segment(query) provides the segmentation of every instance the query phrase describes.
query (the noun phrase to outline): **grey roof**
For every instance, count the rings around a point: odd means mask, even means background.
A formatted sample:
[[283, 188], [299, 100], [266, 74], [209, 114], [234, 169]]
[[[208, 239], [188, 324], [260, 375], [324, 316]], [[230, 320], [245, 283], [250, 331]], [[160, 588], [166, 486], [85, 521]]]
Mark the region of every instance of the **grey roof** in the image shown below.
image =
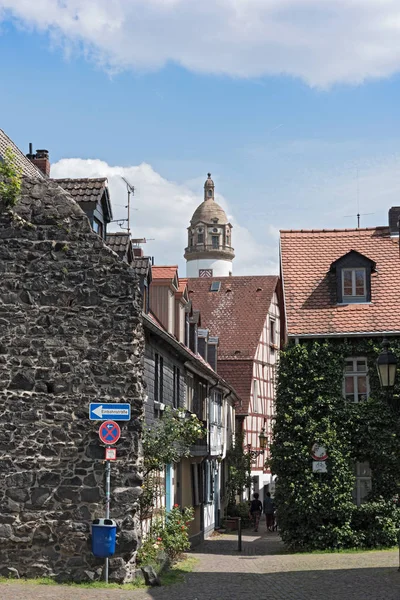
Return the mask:
[[106, 240], [106, 244], [115, 252], [119, 254], [125, 255], [128, 251], [130, 241], [130, 237], [128, 233], [120, 232], [116, 232], [112, 233], [107, 233]]
[[148, 257], [143, 257], [139, 258], [135, 258], [132, 263], [131, 265], [137, 275], [140, 275], [145, 276], [149, 274], [150, 277], [151, 275], [151, 259]]
[[38, 178], [44, 178], [43, 174], [22, 152], [16, 145], [7, 135], [4, 131], [0, 129], [0, 159], [4, 158], [6, 150], [9, 148], [13, 153], [16, 165], [21, 168], [23, 176]]
[[57, 183], [73, 197], [76, 202], [88, 202], [99, 203], [104, 196], [105, 202], [105, 206], [102, 207], [108, 212], [109, 222], [112, 220], [112, 208], [107, 183], [107, 178], [77, 178], [75, 179], [69, 178], [63, 179], [54, 179]]
[[72, 197], [78, 202], [98, 202], [101, 198], [107, 183], [107, 178], [80, 178], [74, 179], [66, 178], [64, 179], [54, 179], [62, 188], [69, 192]]

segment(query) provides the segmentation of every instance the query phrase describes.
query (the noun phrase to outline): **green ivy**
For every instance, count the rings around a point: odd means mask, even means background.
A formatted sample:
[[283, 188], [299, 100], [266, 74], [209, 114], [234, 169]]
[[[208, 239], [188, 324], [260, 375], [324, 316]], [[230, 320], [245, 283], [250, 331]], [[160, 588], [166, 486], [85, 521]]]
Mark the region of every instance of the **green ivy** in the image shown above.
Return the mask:
[[22, 180], [22, 170], [15, 165], [15, 156], [10, 148], [6, 149], [4, 158], [0, 162], [0, 200], [6, 208], [11, 208], [17, 204], [20, 195]]
[[144, 461], [144, 473], [142, 491], [139, 501], [140, 506], [141, 518], [152, 518], [157, 502], [165, 493], [165, 483], [162, 474], [166, 465], [180, 462], [182, 458], [190, 456], [191, 448], [197, 441], [206, 435], [206, 430], [195, 414], [186, 413], [184, 409], [174, 410], [167, 406], [161, 418], [156, 420], [151, 427], [144, 428], [142, 438]]
[[231, 448], [227, 451], [228, 478], [227, 483], [228, 505], [229, 505], [228, 512], [232, 514], [232, 508], [236, 502], [236, 496], [241, 494], [245, 487], [249, 487], [251, 483], [251, 455], [244, 450], [245, 431], [239, 430], [235, 435]]
[[[389, 402], [380, 388], [375, 363], [380, 350], [379, 340], [363, 340], [311, 342], [290, 345], [281, 353], [276, 402], [276, 417], [270, 463], [277, 480], [275, 497], [283, 540], [292, 548], [306, 550], [363, 546], [371, 546], [371, 539], [379, 540], [379, 545], [392, 545], [394, 530], [387, 526], [387, 515], [398, 514], [393, 501], [399, 491], [400, 473], [400, 438], [399, 415], [395, 403], [400, 389], [395, 389], [394, 402]], [[370, 398], [366, 402], [357, 404], [347, 403], [343, 397], [343, 375], [345, 357], [366, 356], [368, 360], [370, 388]], [[366, 506], [356, 507], [352, 500], [355, 478], [353, 471], [353, 463], [368, 461], [372, 469], [373, 487], [369, 500], [375, 503], [375, 510], [386, 517], [373, 519], [375, 535], [364, 536], [359, 524], [368, 521], [361, 516], [368, 513]], [[311, 447], [314, 442], [324, 445], [329, 455], [326, 474], [313, 474], [312, 469]], [[391, 348], [400, 358], [400, 340], [394, 340]], [[383, 534], [383, 521], [388, 534]], [[394, 527], [398, 517], [393, 522]]]

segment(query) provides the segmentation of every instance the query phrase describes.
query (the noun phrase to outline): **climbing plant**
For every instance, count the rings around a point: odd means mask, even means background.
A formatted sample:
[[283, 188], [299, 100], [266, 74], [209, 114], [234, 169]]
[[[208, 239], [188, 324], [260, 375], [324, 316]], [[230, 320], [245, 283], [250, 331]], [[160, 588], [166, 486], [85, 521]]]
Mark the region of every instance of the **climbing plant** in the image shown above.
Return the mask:
[[228, 505], [231, 506], [235, 504], [237, 495], [241, 495], [245, 487], [250, 486], [251, 480], [250, 474], [251, 472], [251, 455], [244, 450], [244, 444], [245, 432], [241, 430], [235, 433], [234, 442], [228, 452], [226, 457], [228, 468], [227, 490], [228, 496]]
[[[388, 403], [380, 388], [374, 361], [380, 352], [379, 341], [366, 340], [346, 342], [336, 341], [321, 342], [315, 341], [290, 345], [281, 353], [276, 402], [276, 417], [270, 463], [277, 480], [275, 497], [283, 539], [291, 547], [297, 549], [319, 549], [378, 545], [391, 545], [395, 539], [394, 533], [398, 522], [398, 510], [394, 502], [400, 480], [400, 418], [394, 402]], [[343, 397], [343, 375], [345, 358], [351, 356], [367, 356], [369, 365], [370, 397], [366, 402], [355, 404], [346, 402]], [[354, 463], [368, 461], [372, 470], [373, 487], [369, 499], [371, 511], [366, 506], [356, 507], [352, 500], [355, 481]], [[313, 474], [310, 447], [315, 442], [325, 446], [329, 455], [326, 474]], [[396, 339], [391, 347], [400, 357], [400, 341]], [[365, 534], [371, 527], [370, 517], [373, 512], [373, 533]]]
[[14, 155], [11, 149], [7, 148], [3, 160], [0, 159], [0, 200], [5, 208], [11, 208], [16, 205], [20, 195], [22, 179], [22, 171], [16, 164]]
[[156, 420], [151, 427], [144, 428], [142, 440], [144, 460], [144, 476], [140, 504], [141, 518], [151, 518], [159, 498], [165, 494], [163, 474], [166, 465], [179, 462], [182, 458], [190, 456], [191, 447], [205, 435], [206, 431], [203, 425], [193, 413], [189, 417], [184, 409], [174, 410], [167, 406], [161, 418]]

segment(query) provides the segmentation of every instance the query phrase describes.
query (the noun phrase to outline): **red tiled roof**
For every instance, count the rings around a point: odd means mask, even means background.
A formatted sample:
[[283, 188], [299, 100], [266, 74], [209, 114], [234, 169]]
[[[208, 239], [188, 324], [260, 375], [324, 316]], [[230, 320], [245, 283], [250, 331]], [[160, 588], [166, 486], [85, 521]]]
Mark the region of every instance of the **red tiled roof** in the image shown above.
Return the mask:
[[[400, 275], [399, 239], [391, 239], [388, 226], [362, 229], [299, 231], [281, 231], [281, 263], [286, 309], [287, 327], [289, 336], [363, 333], [400, 332], [400, 309], [398, 288]], [[330, 271], [330, 264], [352, 250], [357, 251], [376, 263], [376, 271], [371, 274], [371, 303], [340, 305], [336, 305], [336, 275]]]
[[183, 279], [179, 279], [179, 282], [178, 293], [182, 293], [184, 292], [186, 288], [188, 283], [188, 279], [186, 278], [181, 278]]
[[[188, 284], [189, 296], [194, 308], [200, 310], [202, 326], [210, 330], [210, 334], [219, 337], [219, 348], [218, 353], [219, 359], [254, 359], [264, 324], [278, 280], [277, 276], [233, 276], [229, 277], [200, 278], [190, 279]], [[210, 292], [211, 282], [221, 282], [220, 290], [216, 292]]]
[[178, 266], [176, 265], [174, 266], [153, 266], [152, 269], [152, 276], [153, 280], [158, 280], [162, 279], [166, 280], [170, 279], [171, 281], [175, 276], [177, 272]]
[[242, 400], [242, 404], [236, 406], [235, 410], [237, 415], [247, 415], [248, 411], [250, 398], [253, 375], [253, 361], [249, 360], [218, 360], [217, 369], [218, 374], [224, 379], [234, 388], [238, 395]]

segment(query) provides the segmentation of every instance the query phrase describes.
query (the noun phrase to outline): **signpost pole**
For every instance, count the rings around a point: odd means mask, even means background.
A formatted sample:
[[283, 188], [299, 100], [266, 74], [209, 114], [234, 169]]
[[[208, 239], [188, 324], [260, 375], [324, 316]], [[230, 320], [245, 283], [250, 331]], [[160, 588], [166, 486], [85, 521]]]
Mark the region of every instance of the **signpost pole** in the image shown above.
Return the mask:
[[[106, 459], [106, 473], [105, 471], [106, 479], [106, 513], [105, 518], [108, 519], [110, 518], [110, 494], [111, 496], [110, 487], [110, 476], [111, 468], [110, 461]], [[108, 583], [109, 573], [109, 558], [105, 558], [105, 582]]]

